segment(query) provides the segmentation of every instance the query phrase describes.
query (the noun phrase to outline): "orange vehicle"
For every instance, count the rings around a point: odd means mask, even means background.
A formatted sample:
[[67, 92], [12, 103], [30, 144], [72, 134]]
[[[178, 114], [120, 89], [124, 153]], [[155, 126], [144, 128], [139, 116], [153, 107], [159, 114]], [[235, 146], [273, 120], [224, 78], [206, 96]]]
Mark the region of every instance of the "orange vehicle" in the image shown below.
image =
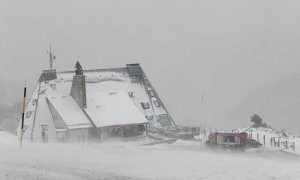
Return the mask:
[[248, 139], [248, 137], [247, 133], [243, 132], [241, 133], [237, 133], [229, 132], [231, 133], [221, 132], [214, 132], [209, 134], [208, 141], [206, 141], [206, 144], [211, 147], [222, 147], [230, 149], [237, 149], [241, 148], [242, 149], [250, 147], [260, 147], [260, 143], [256, 142], [253, 142], [253, 140]]

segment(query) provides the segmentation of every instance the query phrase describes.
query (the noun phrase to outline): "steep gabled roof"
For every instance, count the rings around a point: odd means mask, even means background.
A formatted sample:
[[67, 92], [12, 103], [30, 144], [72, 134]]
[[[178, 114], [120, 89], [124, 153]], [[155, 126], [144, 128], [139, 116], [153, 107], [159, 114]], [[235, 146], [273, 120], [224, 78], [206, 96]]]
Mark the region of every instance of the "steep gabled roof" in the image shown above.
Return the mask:
[[67, 126], [68, 130], [69, 129], [88, 128], [93, 126], [92, 125], [88, 118], [73, 99], [71, 96], [67, 95], [63, 96], [55, 96], [47, 97], [48, 100], [57, 112], [61, 118]]
[[97, 127], [114, 126], [122, 125], [137, 124], [143, 124], [148, 123], [148, 121], [143, 114], [135, 105], [132, 99], [129, 97], [127, 92], [121, 91], [115, 92], [109, 92], [91, 93], [87, 95], [87, 101], [88, 105], [85, 110], [88, 115], [93, 122]]

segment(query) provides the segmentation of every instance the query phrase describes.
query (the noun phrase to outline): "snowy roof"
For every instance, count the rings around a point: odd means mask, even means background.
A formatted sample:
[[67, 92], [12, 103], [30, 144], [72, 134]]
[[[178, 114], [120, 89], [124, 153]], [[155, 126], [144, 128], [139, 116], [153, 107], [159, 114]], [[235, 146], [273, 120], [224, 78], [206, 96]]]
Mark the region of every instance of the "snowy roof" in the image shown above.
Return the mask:
[[90, 94], [87, 94], [87, 107], [85, 110], [88, 115], [97, 127], [114, 126], [120, 125], [137, 124], [141, 124], [148, 123], [148, 121], [140, 110], [136, 106], [133, 101], [129, 96], [127, 92], [123, 91], [117, 91], [113, 92], [102, 92]]
[[84, 113], [73, 99], [71, 96], [67, 95], [63, 96], [57, 96], [47, 97], [47, 98], [61, 117], [65, 123], [68, 127], [70, 129], [87, 128], [92, 127], [92, 126], [88, 118]]

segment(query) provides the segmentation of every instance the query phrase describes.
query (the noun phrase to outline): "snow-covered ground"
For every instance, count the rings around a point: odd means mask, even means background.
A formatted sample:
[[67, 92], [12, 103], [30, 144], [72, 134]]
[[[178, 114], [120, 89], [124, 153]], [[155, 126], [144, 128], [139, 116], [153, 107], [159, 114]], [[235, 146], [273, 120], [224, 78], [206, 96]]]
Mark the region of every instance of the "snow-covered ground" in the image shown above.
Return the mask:
[[44, 144], [24, 142], [22, 152], [19, 148], [19, 144], [15, 136], [0, 131], [0, 179], [59, 179], [156, 179], [206, 179], [210, 180], [223, 179], [234, 180], [253, 179], [257, 180], [261, 179], [280, 180], [288, 179], [292, 180], [300, 179], [300, 156], [294, 155], [277, 150], [261, 149], [251, 150], [244, 152], [226, 152], [222, 151], [214, 152], [199, 144], [199, 142], [183, 141], [178, 141], [173, 144], [163, 144], [151, 146], [139, 146], [134, 142], [113, 142], [98, 144], [56, 144], [54, 143]]

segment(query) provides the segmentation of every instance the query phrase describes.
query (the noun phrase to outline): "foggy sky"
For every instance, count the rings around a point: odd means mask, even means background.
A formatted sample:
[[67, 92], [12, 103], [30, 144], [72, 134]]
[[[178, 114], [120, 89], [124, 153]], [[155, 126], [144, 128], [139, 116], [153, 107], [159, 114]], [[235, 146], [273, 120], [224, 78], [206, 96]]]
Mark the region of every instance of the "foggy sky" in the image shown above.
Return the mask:
[[[21, 89], [24, 80], [28, 80], [32, 90], [43, 68], [48, 70], [49, 66], [47, 52], [50, 42], [57, 58], [54, 65], [57, 70], [72, 70], [76, 61], [80, 61], [84, 69], [115, 67], [121, 67], [128, 63], [140, 63], [142, 67], [176, 121], [204, 121], [208, 124], [211, 119], [235, 106], [258, 88], [266, 84], [270, 83], [299, 74], [300, 66], [299, 56], [300, 22], [299, 1], [277, 1], [273, 0], [235, 1], [225, 0], [213, 1], [181, 1], [175, 0], [165, 1], [161, 0], [149, 1], [138, 0], [76, 1], [72, 0], [66, 1], [53, 0], [47, 1], [0, 1], [0, 68], [0, 78], [17, 83]], [[204, 111], [201, 102], [203, 93], [205, 103]], [[12, 91], [20, 92], [14, 88]]]

